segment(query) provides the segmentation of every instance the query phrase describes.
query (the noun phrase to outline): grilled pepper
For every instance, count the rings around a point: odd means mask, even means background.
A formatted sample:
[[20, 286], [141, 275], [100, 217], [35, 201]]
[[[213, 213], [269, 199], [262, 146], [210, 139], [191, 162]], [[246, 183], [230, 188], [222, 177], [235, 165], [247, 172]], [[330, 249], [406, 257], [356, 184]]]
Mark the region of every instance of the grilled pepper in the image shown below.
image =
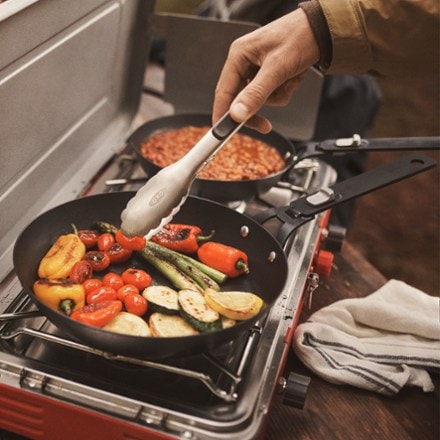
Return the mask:
[[33, 286], [33, 290], [37, 298], [50, 307], [63, 313], [70, 316], [73, 311], [85, 305], [85, 294], [84, 287], [80, 284], [76, 283], [69, 278], [50, 279], [44, 278], [36, 281]]
[[122, 302], [118, 300], [113, 300], [109, 301], [104, 301], [91, 304], [82, 307], [76, 310], [71, 314], [71, 318], [80, 322], [96, 327], [103, 327], [113, 319], [122, 309]]
[[39, 278], [61, 278], [68, 277], [73, 266], [84, 257], [87, 248], [76, 234], [66, 234], [58, 237], [58, 238], [39, 263], [38, 274]]
[[162, 230], [151, 238], [152, 241], [163, 246], [178, 252], [186, 253], [187, 254], [196, 253], [200, 245], [210, 240], [214, 235], [216, 231], [213, 231], [207, 236], [202, 235], [202, 231], [200, 227], [182, 224], [166, 224]]
[[224, 273], [230, 277], [236, 277], [240, 275], [249, 273], [248, 258], [247, 254], [236, 248], [215, 242], [207, 242], [200, 246], [197, 252], [197, 254], [201, 262], [218, 270]]

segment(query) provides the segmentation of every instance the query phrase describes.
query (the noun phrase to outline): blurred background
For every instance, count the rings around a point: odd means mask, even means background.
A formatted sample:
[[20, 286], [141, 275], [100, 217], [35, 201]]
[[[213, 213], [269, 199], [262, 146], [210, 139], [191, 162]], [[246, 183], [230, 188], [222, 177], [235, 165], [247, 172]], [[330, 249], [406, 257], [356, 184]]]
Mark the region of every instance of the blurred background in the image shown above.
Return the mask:
[[[393, 278], [402, 280], [432, 295], [439, 295], [440, 287], [440, 262], [439, 253], [440, 247], [439, 228], [440, 175], [438, 166], [434, 169], [363, 197], [356, 202], [353, 218], [348, 229], [347, 239], [375, 266], [389, 279]], [[439, 76], [428, 79], [413, 78], [404, 82], [376, 79], [380, 95], [380, 104], [374, 111], [374, 118], [369, 129], [368, 137], [399, 137], [440, 136], [439, 93]], [[208, 1], [192, 0], [159, 0], [156, 7], [157, 12], [196, 13], [201, 10], [199, 6], [227, 4], [227, 0]], [[369, 154], [365, 165], [366, 169], [394, 160], [407, 153], [384, 153]], [[264, 6], [270, 10], [269, 4], [278, 4], [277, 13], [288, 12], [291, 2], [278, 1], [264, 2]], [[440, 161], [440, 155], [437, 151], [425, 153]], [[439, 41], [426, 43], [439, 45]], [[250, 4], [259, 0], [249, 0]]]

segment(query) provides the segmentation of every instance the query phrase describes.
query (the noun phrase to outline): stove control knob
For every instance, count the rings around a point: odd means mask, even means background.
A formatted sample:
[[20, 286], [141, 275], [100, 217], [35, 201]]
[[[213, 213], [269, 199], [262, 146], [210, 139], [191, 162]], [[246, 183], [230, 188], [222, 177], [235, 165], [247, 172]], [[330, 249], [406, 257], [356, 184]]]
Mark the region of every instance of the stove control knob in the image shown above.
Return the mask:
[[309, 385], [311, 380], [310, 377], [291, 372], [289, 375], [287, 380], [283, 378], [284, 381], [283, 386], [284, 389], [283, 404], [294, 407], [300, 409], [304, 407], [305, 402]]
[[329, 225], [327, 228], [327, 234], [325, 238], [325, 248], [334, 252], [338, 252], [342, 250], [343, 243], [345, 239], [347, 231], [345, 227], [337, 225]]
[[333, 266], [334, 254], [328, 251], [324, 250], [319, 250], [316, 257], [315, 266], [315, 271], [319, 276], [326, 277], [330, 275]]

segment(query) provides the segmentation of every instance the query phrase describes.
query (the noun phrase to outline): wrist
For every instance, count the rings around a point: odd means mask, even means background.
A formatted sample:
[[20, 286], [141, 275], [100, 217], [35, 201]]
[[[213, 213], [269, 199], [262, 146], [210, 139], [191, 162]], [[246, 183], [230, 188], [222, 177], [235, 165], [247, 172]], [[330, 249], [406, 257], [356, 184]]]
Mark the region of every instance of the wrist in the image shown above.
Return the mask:
[[317, 0], [304, 1], [298, 5], [304, 12], [307, 17], [319, 49], [319, 59], [317, 66], [321, 71], [325, 72], [331, 64], [332, 56], [332, 42], [330, 33], [326, 19], [321, 7]]

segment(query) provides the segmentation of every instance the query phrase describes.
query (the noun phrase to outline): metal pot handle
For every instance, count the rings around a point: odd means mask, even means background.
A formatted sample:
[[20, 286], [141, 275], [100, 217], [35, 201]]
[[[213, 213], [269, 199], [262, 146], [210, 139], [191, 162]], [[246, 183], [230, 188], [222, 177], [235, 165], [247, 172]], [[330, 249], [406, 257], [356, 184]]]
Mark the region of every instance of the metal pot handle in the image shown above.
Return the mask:
[[368, 152], [391, 151], [415, 151], [440, 150], [440, 137], [413, 137], [391, 138], [383, 138], [363, 139], [355, 133], [352, 137], [326, 140], [319, 142], [308, 142], [299, 149], [294, 161], [296, 163], [306, 158], [318, 157], [335, 153], [342, 154], [349, 152]]
[[372, 170], [330, 186], [322, 188], [315, 193], [296, 199], [287, 206], [279, 208], [273, 208], [256, 215], [253, 219], [262, 224], [275, 217], [283, 223], [277, 235], [277, 240], [284, 245], [290, 236], [297, 228], [310, 221], [318, 214], [340, 204], [417, 174], [432, 168], [436, 165], [436, 161], [429, 156], [421, 155], [412, 155], [393, 162], [382, 165]]

